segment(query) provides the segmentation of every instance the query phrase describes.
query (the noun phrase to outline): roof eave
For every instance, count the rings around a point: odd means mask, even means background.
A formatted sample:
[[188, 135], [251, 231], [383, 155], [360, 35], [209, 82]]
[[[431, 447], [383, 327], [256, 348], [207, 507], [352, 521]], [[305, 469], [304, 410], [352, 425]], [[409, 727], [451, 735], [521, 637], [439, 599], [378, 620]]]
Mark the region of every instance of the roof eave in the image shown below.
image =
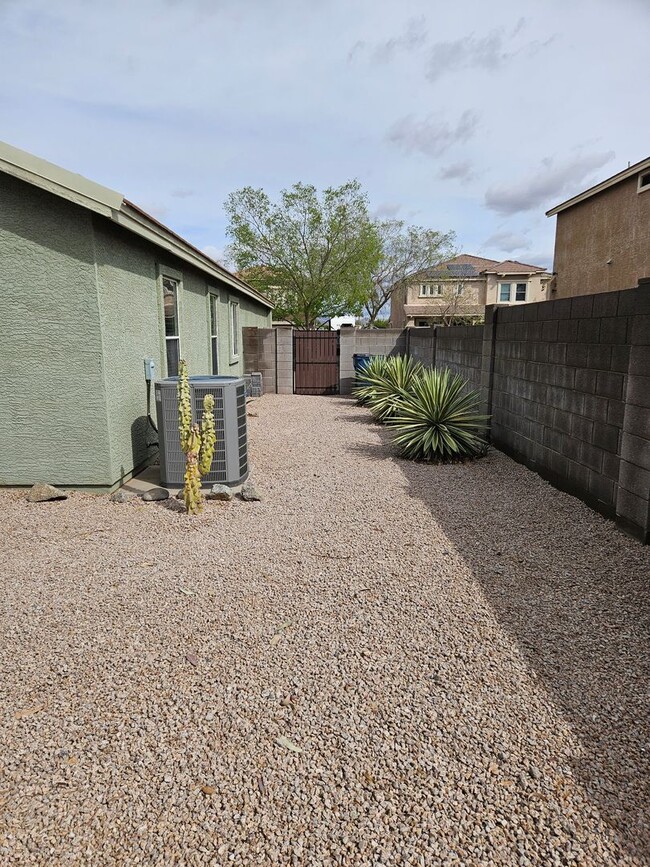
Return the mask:
[[243, 280], [230, 272], [170, 229], [145, 212], [136, 205], [125, 199], [122, 208], [111, 216], [114, 221], [158, 246], [163, 248], [228, 285], [272, 310], [275, 304]]
[[123, 195], [86, 178], [12, 146], [4, 142], [0, 142], [0, 171], [102, 215], [110, 217], [112, 210], [120, 208], [123, 200]]
[[649, 157], [629, 167], [596, 185], [569, 199], [555, 206], [546, 212], [546, 216], [550, 217], [579, 203], [631, 177], [647, 168], [650, 168], [650, 157]]

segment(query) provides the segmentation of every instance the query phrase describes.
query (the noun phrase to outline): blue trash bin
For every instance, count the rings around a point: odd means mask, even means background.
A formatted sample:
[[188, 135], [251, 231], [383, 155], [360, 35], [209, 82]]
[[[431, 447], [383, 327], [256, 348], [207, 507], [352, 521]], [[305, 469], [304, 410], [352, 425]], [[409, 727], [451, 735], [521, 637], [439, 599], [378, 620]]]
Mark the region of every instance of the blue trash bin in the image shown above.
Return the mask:
[[355, 373], [359, 373], [365, 369], [368, 365], [372, 357], [368, 354], [353, 354], [353, 364]]

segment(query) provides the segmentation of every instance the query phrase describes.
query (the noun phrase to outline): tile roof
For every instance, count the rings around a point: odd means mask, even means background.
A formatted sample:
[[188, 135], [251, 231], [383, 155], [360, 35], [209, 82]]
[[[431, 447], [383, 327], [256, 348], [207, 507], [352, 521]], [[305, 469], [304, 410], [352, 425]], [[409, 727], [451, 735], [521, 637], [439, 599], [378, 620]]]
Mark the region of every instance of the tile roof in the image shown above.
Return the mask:
[[418, 279], [450, 279], [459, 278], [470, 279], [479, 277], [486, 273], [529, 274], [546, 272], [544, 267], [530, 265], [512, 260], [501, 261], [467, 254], [461, 254], [411, 276], [414, 282]]
[[494, 263], [492, 267], [487, 267], [484, 269], [486, 273], [505, 273], [512, 274], [537, 273], [547, 271], [544, 267], [530, 265], [513, 260], [505, 260], [501, 262]]

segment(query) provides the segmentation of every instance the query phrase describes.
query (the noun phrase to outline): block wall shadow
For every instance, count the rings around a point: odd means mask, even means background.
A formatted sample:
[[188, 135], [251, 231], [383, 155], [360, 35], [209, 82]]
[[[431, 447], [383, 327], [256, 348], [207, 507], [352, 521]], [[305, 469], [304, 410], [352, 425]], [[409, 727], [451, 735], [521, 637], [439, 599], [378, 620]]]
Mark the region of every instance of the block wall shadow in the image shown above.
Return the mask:
[[[540, 477], [513, 462], [516, 482], [503, 464], [510, 459], [492, 449], [486, 458], [462, 465], [441, 466], [417, 464], [395, 457], [413, 497], [422, 503], [469, 567], [502, 628], [515, 640], [529, 667], [581, 742], [583, 753], [573, 764], [574, 775], [606, 822], [616, 830], [627, 849], [644, 863], [650, 854], [650, 805], [645, 787], [650, 776], [650, 718], [647, 694], [650, 641], [650, 608], [649, 601], [650, 549], [621, 533], [612, 523], [567, 494], [558, 494], [553, 514], [540, 510]], [[377, 428], [380, 443], [354, 449], [378, 461], [395, 454], [387, 428]]]

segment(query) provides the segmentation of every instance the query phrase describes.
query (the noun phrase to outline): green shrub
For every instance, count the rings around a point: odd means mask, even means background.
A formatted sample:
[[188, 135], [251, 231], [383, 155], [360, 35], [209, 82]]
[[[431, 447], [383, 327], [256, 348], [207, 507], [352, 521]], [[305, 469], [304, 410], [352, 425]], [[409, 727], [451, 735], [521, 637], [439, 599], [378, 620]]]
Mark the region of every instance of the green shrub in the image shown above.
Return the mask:
[[478, 413], [479, 396], [477, 392], [466, 390], [467, 382], [463, 377], [448, 370], [435, 370], [424, 371], [411, 382], [408, 392], [402, 392], [395, 402], [393, 415], [388, 419], [388, 424], [396, 429], [394, 441], [403, 456], [407, 458], [438, 462], [478, 456], [486, 450], [487, 444], [481, 435], [489, 418]]
[[384, 423], [394, 414], [397, 401], [408, 392], [412, 384], [422, 372], [422, 365], [408, 356], [395, 356], [386, 358], [372, 359], [369, 365], [358, 375], [359, 385], [355, 392], [360, 403], [367, 405], [373, 415], [379, 422]]

